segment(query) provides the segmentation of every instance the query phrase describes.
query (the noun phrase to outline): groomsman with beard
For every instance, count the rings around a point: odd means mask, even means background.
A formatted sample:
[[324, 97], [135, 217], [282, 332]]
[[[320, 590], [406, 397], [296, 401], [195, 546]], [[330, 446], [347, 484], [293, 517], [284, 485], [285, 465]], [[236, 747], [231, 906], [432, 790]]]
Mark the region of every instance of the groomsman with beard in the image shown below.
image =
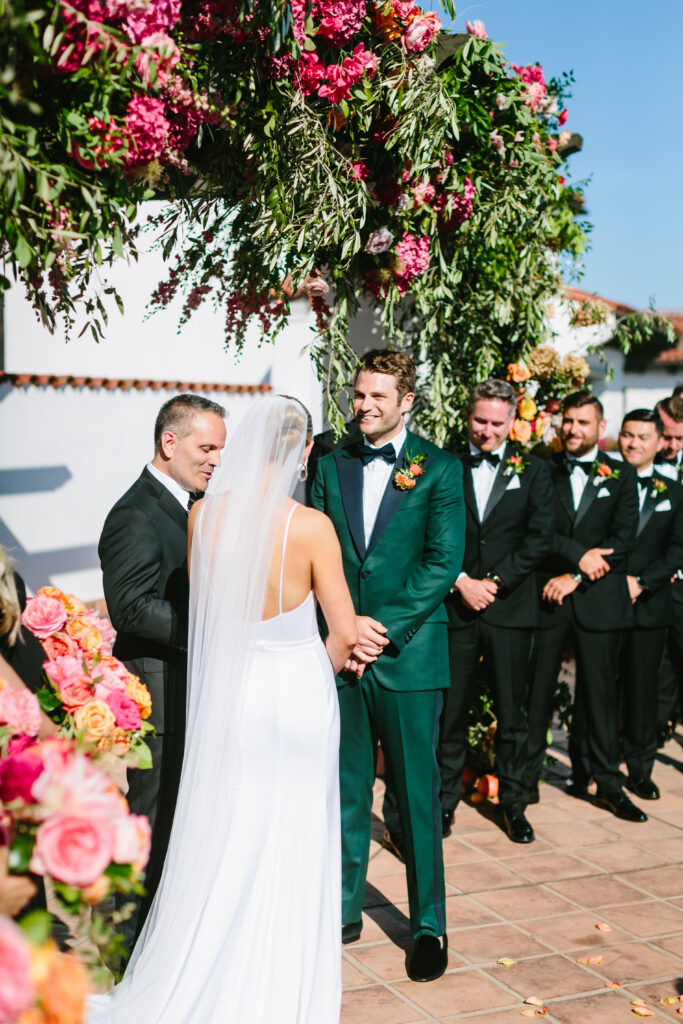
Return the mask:
[[496, 772], [500, 781], [499, 794], [505, 830], [513, 842], [530, 843], [535, 836], [524, 814], [529, 794], [522, 781], [526, 763], [527, 731], [526, 701], [533, 631], [538, 625], [539, 608], [535, 569], [550, 549], [553, 530], [553, 493], [549, 471], [544, 461], [517, 450], [507, 439], [515, 416], [517, 396], [512, 386], [502, 380], [489, 380], [474, 387], [467, 410], [468, 448], [461, 455], [466, 513], [466, 536], [463, 569], [447, 601], [451, 687], [446, 693], [441, 721], [438, 757], [441, 773], [441, 800], [444, 835], [448, 834], [461, 792], [469, 707], [479, 676], [480, 656], [490, 688], [497, 725], [495, 740]]
[[635, 471], [628, 465], [612, 460], [597, 447], [606, 426], [601, 402], [588, 391], [580, 391], [565, 399], [560, 435], [564, 451], [548, 459], [554, 491], [554, 531], [551, 550], [538, 572], [542, 603], [533, 656], [529, 702], [529, 742], [526, 784], [532, 795], [536, 789], [546, 751], [546, 738], [559, 671], [566, 646], [571, 641], [576, 658], [577, 676], [570, 748], [573, 778], [568, 791], [574, 796], [585, 796], [592, 777], [597, 783], [596, 802], [624, 820], [639, 822], [648, 820], [623, 792], [620, 782], [620, 737], [617, 682], [620, 646], [624, 630], [633, 619], [626, 577], [626, 561], [635, 537], [638, 520], [638, 497]]
[[113, 653], [148, 686], [152, 701], [151, 724], [155, 726], [157, 736], [148, 740], [153, 762], [151, 769], [129, 771], [127, 799], [133, 813], [147, 815], [152, 827], [152, 843], [145, 881], [147, 895], [120, 929], [127, 947], [132, 948], [160, 879], [172, 823], [182, 763], [185, 725], [188, 610], [187, 525], [189, 507], [206, 489], [225, 442], [224, 407], [194, 394], [182, 394], [166, 402], [158, 413], [154, 430], [155, 454], [137, 480], [108, 513], [99, 543], [106, 607], [117, 633]]
[[363, 356], [354, 387], [353, 410], [364, 443], [348, 445], [321, 457], [312, 489], [312, 504], [331, 518], [341, 542], [345, 574], [356, 608], [359, 640], [346, 669], [337, 679], [341, 718], [340, 773], [342, 820], [342, 941], [347, 944], [360, 938], [370, 842], [377, 741], [381, 742], [387, 771], [394, 786], [405, 843], [411, 932], [415, 942], [407, 961], [408, 976], [414, 981], [429, 981], [443, 975], [448, 963], [438, 769], [435, 754], [443, 691], [449, 684], [445, 597], [461, 569], [464, 535], [464, 519], [461, 466], [455, 458], [407, 430], [403, 421], [414, 400], [415, 368], [406, 353], [375, 350]]
[[672, 611], [672, 576], [683, 563], [683, 487], [658, 472], [654, 462], [660, 441], [662, 422], [655, 411], [640, 408], [625, 416], [619, 437], [619, 449], [625, 462], [632, 466], [638, 474], [639, 518], [636, 538], [626, 560], [627, 583], [634, 609], [634, 627], [627, 633], [621, 656], [621, 689], [624, 705], [624, 755], [628, 769], [627, 788], [643, 799], [659, 799], [660, 793], [651, 777], [657, 746], [657, 703], [653, 698], [653, 686], [662, 658]]

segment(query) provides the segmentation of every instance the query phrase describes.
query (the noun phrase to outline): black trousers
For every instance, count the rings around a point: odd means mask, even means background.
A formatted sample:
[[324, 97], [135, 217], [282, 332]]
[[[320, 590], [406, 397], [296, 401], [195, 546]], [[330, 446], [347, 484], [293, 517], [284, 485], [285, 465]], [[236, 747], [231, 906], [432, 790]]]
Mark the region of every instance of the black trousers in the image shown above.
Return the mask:
[[554, 696], [563, 655], [570, 643], [574, 648], [577, 670], [576, 691], [569, 750], [572, 761], [574, 780], [585, 783], [593, 775], [601, 791], [613, 793], [621, 789], [619, 770], [621, 748], [618, 691], [619, 653], [623, 631], [588, 631], [577, 622], [572, 605], [568, 603], [557, 608], [551, 626], [539, 629], [535, 636], [528, 707], [529, 723], [528, 753], [525, 784], [529, 789], [538, 781], [544, 761]]
[[[677, 680], [678, 694], [678, 714], [683, 720], [683, 601], [676, 600], [673, 604], [672, 616], [668, 632], [667, 647], [674, 674]], [[673, 585], [683, 589], [683, 583], [679, 582]]]
[[117, 907], [132, 902], [136, 905], [132, 915], [119, 927], [127, 949], [131, 951], [141, 930], [160, 881], [172, 826], [182, 765], [183, 751], [183, 735], [169, 733], [146, 739], [152, 753], [152, 769], [129, 769], [127, 800], [132, 813], [148, 816], [152, 830], [152, 842], [144, 883], [147, 895], [143, 898], [117, 896]]
[[648, 629], [636, 627], [629, 631], [624, 640], [621, 655], [621, 688], [623, 728], [623, 752], [630, 776], [635, 779], [650, 779], [656, 754], [658, 725], [657, 680], [666, 641], [666, 628]]

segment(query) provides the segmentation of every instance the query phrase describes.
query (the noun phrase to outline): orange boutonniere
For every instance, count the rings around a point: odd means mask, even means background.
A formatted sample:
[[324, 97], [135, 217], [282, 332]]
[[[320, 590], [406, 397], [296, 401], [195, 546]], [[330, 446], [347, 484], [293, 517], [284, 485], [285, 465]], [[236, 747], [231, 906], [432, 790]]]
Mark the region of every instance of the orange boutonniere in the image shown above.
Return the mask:
[[417, 480], [424, 472], [423, 466], [426, 456], [420, 455], [412, 456], [407, 452], [404, 462], [402, 467], [394, 472], [394, 486], [400, 490], [410, 490], [415, 487]]
[[505, 460], [505, 468], [503, 471], [503, 476], [508, 477], [514, 474], [517, 475], [522, 475], [530, 463], [521, 455], [513, 455]]
[[616, 481], [619, 477], [622, 470], [613, 468], [607, 463], [596, 459], [591, 468], [594, 478], [593, 482], [595, 486], [599, 486], [603, 482], [612, 479]]
[[663, 480], [657, 479], [653, 479], [652, 489], [651, 493], [651, 497], [654, 499], [665, 494], [668, 489], [667, 484]]

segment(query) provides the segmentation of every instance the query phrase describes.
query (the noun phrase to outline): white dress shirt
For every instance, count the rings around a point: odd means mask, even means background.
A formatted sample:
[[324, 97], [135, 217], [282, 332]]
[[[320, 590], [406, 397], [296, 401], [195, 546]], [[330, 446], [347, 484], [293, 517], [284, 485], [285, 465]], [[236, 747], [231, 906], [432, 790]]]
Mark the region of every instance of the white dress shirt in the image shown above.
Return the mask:
[[[485, 458], [477, 467], [473, 466], [471, 469], [474, 492], [480, 521], [483, 520], [484, 513], [487, 505], [499, 465], [493, 465]], [[499, 456], [502, 463], [506, 441], [491, 453]], [[470, 454], [475, 457], [481, 454], [480, 450], [470, 442], [469, 447]]]
[[[582, 496], [589, 479], [589, 475], [579, 468], [572, 468], [570, 474], [570, 482], [573, 498], [574, 509], [577, 510], [581, 501]], [[596, 445], [588, 452], [583, 455], [579, 458], [574, 460], [591, 465], [595, 462], [598, 454], [598, 446]], [[569, 456], [570, 462], [573, 457]]]
[[664, 476], [675, 481], [679, 480], [679, 475], [681, 463], [683, 460], [683, 449], [677, 453], [676, 459], [671, 461], [664, 461], [657, 463], [656, 468], [659, 473]]
[[150, 462], [146, 467], [149, 472], [161, 483], [165, 486], [170, 493], [179, 501], [185, 511], [188, 511], [188, 505], [190, 494], [176, 482], [173, 478], [162, 472]]
[[[651, 481], [653, 476], [653, 467], [651, 464], [648, 468], [642, 471], [638, 472], [638, 480], [646, 479]], [[642, 488], [638, 485], [639, 499], [639, 508], [642, 512], [643, 505], [648, 492], [647, 488]]]
[[[374, 458], [363, 467], [363, 508], [364, 530], [366, 549], [369, 544], [382, 498], [395, 467], [381, 458]], [[373, 445], [366, 439], [365, 444], [372, 448], [383, 448], [385, 443], [390, 443], [394, 446], [397, 457], [405, 442], [407, 430], [404, 426], [398, 435], [381, 445]]]

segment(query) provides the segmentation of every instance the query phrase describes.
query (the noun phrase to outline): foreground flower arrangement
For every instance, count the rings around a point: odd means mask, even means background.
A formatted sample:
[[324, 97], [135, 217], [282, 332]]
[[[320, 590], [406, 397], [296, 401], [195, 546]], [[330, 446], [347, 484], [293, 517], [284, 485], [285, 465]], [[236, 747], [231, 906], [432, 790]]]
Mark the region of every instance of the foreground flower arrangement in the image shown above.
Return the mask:
[[544, 446], [551, 451], [558, 451], [561, 447], [559, 434], [562, 400], [572, 392], [584, 387], [589, 373], [589, 366], [584, 358], [571, 355], [563, 357], [550, 345], [536, 347], [523, 361], [509, 364], [507, 368], [507, 380], [517, 387], [518, 395], [516, 414], [510, 433], [510, 439], [527, 449]]
[[113, 754], [131, 767], [146, 768], [151, 765], [151, 754], [143, 737], [154, 730], [147, 720], [151, 712], [151, 699], [146, 686], [110, 653], [114, 635], [111, 624], [74, 597], [54, 587], [43, 587], [27, 603], [21, 621], [40, 641], [47, 656], [44, 671], [48, 685], [38, 692], [41, 707], [60, 727], [61, 734], [77, 737], [95, 757]]

